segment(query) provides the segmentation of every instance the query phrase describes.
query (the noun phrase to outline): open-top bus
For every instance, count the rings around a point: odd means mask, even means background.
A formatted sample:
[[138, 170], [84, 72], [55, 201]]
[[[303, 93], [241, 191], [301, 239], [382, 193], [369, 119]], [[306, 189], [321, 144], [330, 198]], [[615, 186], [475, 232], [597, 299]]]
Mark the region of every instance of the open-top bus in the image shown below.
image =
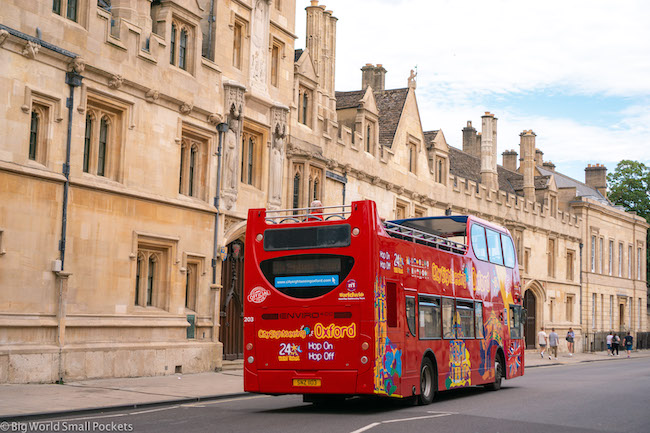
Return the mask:
[[313, 215], [308, 209], [277, 210], [249, 209], [246, 237], [244, 332], [244, 390], [250, 392], [272, 394], [303, 394], [306, 402], [329, 396], [382, 395], [394, 397], [416, 397], [422, 405], [430, 403], [437, 391], [477, 385], [499, 390], [503, 378], [510, 379], [524, 373], [523, 310], [518, 266], [513, 241], [506, 229], [472, 216], [431, 217], [384, 221], [379, 217], [374, 201], [356, 201], [347, 206], [328, 207]]

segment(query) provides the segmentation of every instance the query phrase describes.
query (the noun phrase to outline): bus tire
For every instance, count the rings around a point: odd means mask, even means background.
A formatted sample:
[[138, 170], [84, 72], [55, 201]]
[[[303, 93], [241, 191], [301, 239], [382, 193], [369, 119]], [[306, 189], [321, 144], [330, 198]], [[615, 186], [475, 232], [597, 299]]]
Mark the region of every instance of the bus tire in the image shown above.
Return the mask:
[[495, 359], [495, 382], [485, 385], [485, 388], [491, 391], [495, 391], [500, 390], [503, 376], [503, 372], [501, 362], [501, 358], [497, 355]]
[[430, 358], [424, 358], [421, 365], [420, 378], [420, 393], [417, 400], [420, 405], [429, 405], [433, 400], [435, 395], [437, 382], [434, 368]]

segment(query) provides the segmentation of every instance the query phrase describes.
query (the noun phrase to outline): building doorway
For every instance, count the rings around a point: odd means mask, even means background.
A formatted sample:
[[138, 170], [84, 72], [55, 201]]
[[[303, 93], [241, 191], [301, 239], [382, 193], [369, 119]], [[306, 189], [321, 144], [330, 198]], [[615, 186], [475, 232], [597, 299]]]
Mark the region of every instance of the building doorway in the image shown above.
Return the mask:
[[529, 289], [525, 292], [524, 297], [524, 307], [527, 312], [527, 316], [525, 326], [525, 337], [526, 349], [535, 349], [536, 345], [535, 341], [536, 335], [536, 298], [532, 290]]
[[622, 332], [625, 330], [625, 304], [621, 303], [619, 303], [619, 331]]
[[223, 344], [223, 359], [228, 360], [243, 359], [243, 299], [244, 245], [242, 241], [238, 239], [229, 244], [227, 248], [228, 255], [222, 266], [222, 270], [221, 279], [223, 287], [221, 299], [220, 314], [220, 340]]

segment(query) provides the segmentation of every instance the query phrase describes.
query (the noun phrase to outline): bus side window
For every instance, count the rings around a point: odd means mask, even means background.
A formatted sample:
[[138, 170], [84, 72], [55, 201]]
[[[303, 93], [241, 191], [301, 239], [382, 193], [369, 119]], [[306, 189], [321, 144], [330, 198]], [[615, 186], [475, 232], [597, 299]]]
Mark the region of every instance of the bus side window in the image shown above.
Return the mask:
[[481, 226], [474, 223], [471, 227], [471, 238], [472, 246], [475, 255], [477, 259], [488, 261], [486, 242], [485, 235], [485, 229]]
[[494, 264], [503, 265], [503, 254], [501, 248], [500, 236], [498, 232], [486, 228], [486, 234], [488, 246], [489, 257], [489, 261]]
[[466, 301], [456, 300], [456, 308], [458, 320], [459, 321], [458, 325], [458, 338], [474, 338], [475, 333], [474, 322], [474, 306], [472, 301]]
[[507, 235], [501, 234], [501, 238], [502, 242], [505, 266], [510, 268], [514, 268], [515, 264], [515, 254], [513, 242], [511, 238]]
[[387, 322], [387, 327], [397, 327], [397, 283], [393, 282], [387, 282], [386, 286]]
[[448, 339], [455, 339], [454, 325], [454, 300], [449, 298], [442, 298], [442, 310], [443, 332], [443, 338]]
[[510, 337], [513, 339], [518, 339], [522, 338], [522, 333], [520, 332], [522, 328], [521, 319], [521, 307], [516, 305], [510, 305], [509, 311], [510, 315], [509, 320], [510, 318]]
[[415, 306], [415, 298], [412, 296], [406, 296], [405, 303], [407, 326], [408, 324], [409, 331], [412, 336], [416, 335], [415, 323], [416, 319]]
[[427, 296], [419, 296], [419, 338], [422, 339], [441, 338], [441, 317], [440, 298], [436, 298]]
[[481, 302], [475, 302], [475, 328], [476, 338], [484, 338], [483, 317], [483, 310]]

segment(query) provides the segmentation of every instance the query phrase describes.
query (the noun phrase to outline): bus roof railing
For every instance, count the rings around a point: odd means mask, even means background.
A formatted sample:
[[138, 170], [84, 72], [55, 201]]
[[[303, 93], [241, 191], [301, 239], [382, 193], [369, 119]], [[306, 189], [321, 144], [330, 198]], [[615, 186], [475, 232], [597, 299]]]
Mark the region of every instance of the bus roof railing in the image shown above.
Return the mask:
[[317, 211], [313, 208], [298, 208], [274, 210], [266, 210], [266, 222], [270, 224], [297, 223], [303, 223], [320, 221], [341, 220], [345, 220], [352, 212], [352, 205], [339, 205], [337, 206], [327, 206], [319, 207]]
[[385, 230], [392, 236], [400, 239], [409, 240], [412, 242], [427, 245], [436, 248], [463, 254], [467, 251], [467, 245], [415, 229], [391, 222], [385, 221], [384, 226]]

